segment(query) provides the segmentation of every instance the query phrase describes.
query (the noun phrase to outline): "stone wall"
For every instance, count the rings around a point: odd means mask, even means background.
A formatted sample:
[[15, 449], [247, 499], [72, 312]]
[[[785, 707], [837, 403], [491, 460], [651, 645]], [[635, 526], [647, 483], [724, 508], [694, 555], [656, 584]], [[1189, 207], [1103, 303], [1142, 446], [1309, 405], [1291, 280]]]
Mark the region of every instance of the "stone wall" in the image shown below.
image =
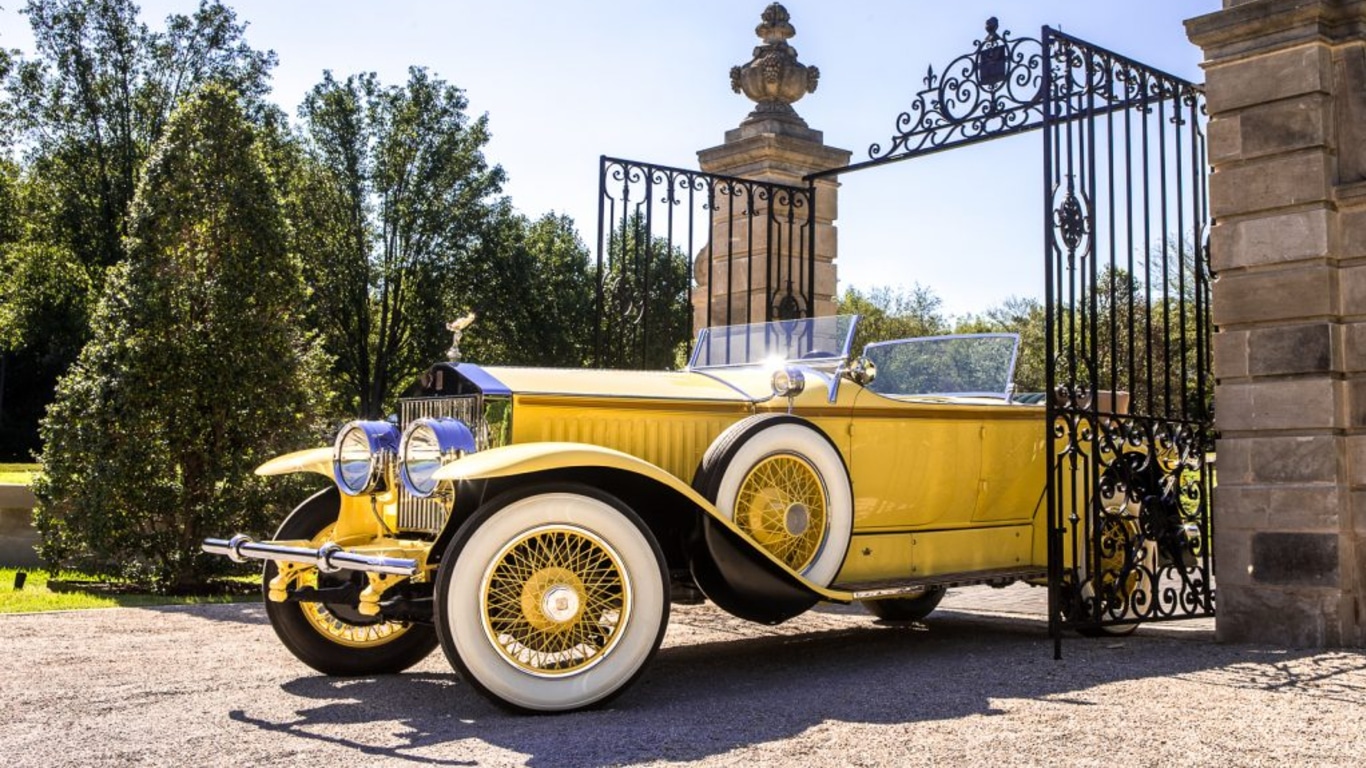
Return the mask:
[[1366, 372], [1366, 136], [1366, 0], [1225, 0], [1223, 11], [1187, 21], [1188, 35], [1205, 50], [1211, 177], [1213, 308], [1219, 470], [1214, 505], [1219, 638], [1304, 646], [1363, 645], [1366, 636]]

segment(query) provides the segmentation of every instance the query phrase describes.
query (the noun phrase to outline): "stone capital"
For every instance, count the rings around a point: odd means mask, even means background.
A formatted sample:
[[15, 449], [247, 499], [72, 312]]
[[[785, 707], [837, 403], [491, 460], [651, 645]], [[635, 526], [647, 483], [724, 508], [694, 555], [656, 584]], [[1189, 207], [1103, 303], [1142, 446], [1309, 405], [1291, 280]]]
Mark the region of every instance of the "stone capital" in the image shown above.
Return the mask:
[[1317, 42], [1337, 43], [1361, 40], [1366, 34], [1366, 0], [1224, 0], [1225, 9], [1185, 21], [1187, 33], [1191, 41], [1205, 51], [1206, 66], [1216, 65], [1225, 61]]
[[739, 129], [727, 133], [727, 143], [699, 151], [698, 155], [700, 168], [707, 172], [792, 184], [797, 183], [808, 174], [848, 165], [852, 152], [828, 146], [818, 141], [778, 132], [752, 132]]

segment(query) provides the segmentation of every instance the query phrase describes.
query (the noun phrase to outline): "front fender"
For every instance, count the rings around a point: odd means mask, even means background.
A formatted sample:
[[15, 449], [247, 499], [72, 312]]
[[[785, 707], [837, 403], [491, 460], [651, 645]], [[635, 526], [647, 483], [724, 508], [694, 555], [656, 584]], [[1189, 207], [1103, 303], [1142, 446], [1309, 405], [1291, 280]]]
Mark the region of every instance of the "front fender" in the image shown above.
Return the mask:
[[254, 472], [259, 476], [272, 476], [302, 472], [311, 472], [333, 478], [332, 455], [333, 449], [328, 446], [289, 453], [273, 458], [260, 465]]
[[474, 453], [444, 466], [433, 475], [438, 480], [462, 481], [488, 479], [543, 472], [553, 470], [592, 467], [625, 470], [663, 484], [683, 495], [699, 507], [710, 508], [713, 514], [718, 514], [708, 501], [680, 479], [651, 463], [639, 458], [616, 450], [590, 444], [562, 442], [539, 442], [517, 444]]
[[[707, 530], [725, 534], [719, 537], [739, 545], [706, 565], [716, 568], [733, 589], [747, 591], [745, 582], [753, 581], [758, 575], [755, 566], [775, 582], [769, 587], [754, 585], [771, 600], [774, 592], [789, 594], [795, 589], [822, 599], [847, 602], [853, 595], [820, 587], [810, 582], [760, 546], [688, 484], [654, 464], [629, 454], [592, 444], [558, 442], [518, 443], [488, 450], [466, 456], [443, 467], [435, 473], [434, 478], [455, 482], [485, 480], [551, 472], [559, 470], [604, 469], [622, 471], [647, 479], [677, 494], [707, 517]], [[748, 567], [737, 567], [742, 558]]]

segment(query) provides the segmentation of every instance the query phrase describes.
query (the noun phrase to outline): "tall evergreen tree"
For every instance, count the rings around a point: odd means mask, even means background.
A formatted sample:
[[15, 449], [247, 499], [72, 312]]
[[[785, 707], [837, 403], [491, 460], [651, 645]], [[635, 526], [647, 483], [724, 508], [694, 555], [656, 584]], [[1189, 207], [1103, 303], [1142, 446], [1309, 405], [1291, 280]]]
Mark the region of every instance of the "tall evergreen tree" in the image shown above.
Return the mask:
[[577, 234], [573, 220], [567, 216], [556, 216], [552, 212], [529, 224], [526, 233], [525, 246], [535, 260], [536, 268], [533, 286], [537, 292], [533, 347], [538, 355], [533, 364], [575, 367], [584, 365], [591, 359], [593, 338], [595, 283], [590, 267], [588, 249]]
[[[4, 88], [0, 120], [24, 150], [24, 230], [21, 238], [4, 249], [5, 272], [0, 273], [0, 303], [20, 307], [9, 313], [0, 347], [12, 353], [22, 370], [9, 371], [29, 383], [27, 412], [39, 412], [51, 396], [52, 385], [88, 339], [90, 313], [107, 269], [122, 259], [130, 205], [141, 170], [181, 98], [209, 81], [225, 83], [240, 93], [252, 115], [262, 118], [275, 109], [264, 101], [275, 54], [253, 50], [244, 40], [245, 26], [237, 21], [234, 12], [215, 0], [202, 0], [192, 15], [172, 14], [158, 31], [143, 23], [133, 0], [29, 0], [23, 10], [33, 28], [34, 54], [0, 59]], [[33, 435], [0, 434], [0, 455], [20, 453], [33, 446]], [[58, 275], [66, 285], [52, 285]]]
[[297, 261], [289, 255], [285, 220], [251, 128], [233, 92], [210, 85], [175, 113], [140, 183], [130, 226], [129, 259], [112, 269], [95, 312], [92, 338], [58, 386], [56, 399], [43, 423], [44, 468], [34, 488], [40, 502], [34, 519], [43, 536], [42, 555], [50, 562], [75, 561], [97, 572], [138, 576], [180, 588], [200, 582], [216, 564], [197, 552], [203, 536], [232, 530], [263, 531], [280, 509], [269, 486], [250, 471], [267, 457], [308, 444], [321, 383], [319, 355], [300, 329], [306, 296]]
[[126, 234], [127, 215], [141, 168], [181, 98], [208, 81], [223, 82], [243, 95], [254, 110], [263, 110], [274, 53], [253, 51], [243, 40], [244, 29], [231, 10], [217, 1], [202, 0], [193, 16], [170, 15], [163, 31], [155, 31], [139, 20], [139, 7], [131, 0], [29, 0], [23, 11], [32, 24], [36, 55], [19, 61], [7, 85], [20, 136], [30, 147], [35, 174], [46, 178], [59, 189], [58, 234], [83, 263], [95, 268], [110, 267], [122, 258], [121, 238]]

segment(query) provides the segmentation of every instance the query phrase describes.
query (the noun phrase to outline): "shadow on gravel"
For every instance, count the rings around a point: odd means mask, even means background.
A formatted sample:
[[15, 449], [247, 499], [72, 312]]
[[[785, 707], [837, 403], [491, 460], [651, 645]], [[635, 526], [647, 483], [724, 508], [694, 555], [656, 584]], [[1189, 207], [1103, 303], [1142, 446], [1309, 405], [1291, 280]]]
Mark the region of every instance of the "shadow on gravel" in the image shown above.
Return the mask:
[[259, 600], [249, 602], [169, 606], [146, 606], [141, 609], [156, 612], [191, 612], [197, 617], [211, 621], [258, 625], [264, 625], [269, 623], [265, 613], [264, 604]]
[[[1315, 654], [1210, 644], [1207, 639], [1149, 636], [1069, 642], [1063, 661], [1054, 661], [1046, 627], [1040, 623], [946, 613], [925, 625], [874, 626], [679, 646], [661, 650], [640, 681], [606, 709], [558, 716], [511, 716], [487, 703], [454, 675], [411, 674], [367, 679], [300, 678], [284, 685], [284, 691], [301, 699], [297, 719], [272, 723], [240, 710], [230, 713], [236, 721], [308, 741], [315, 740], [354, 748], [359, 754], [443, 765], [470, 765], [462, 740], [474, 740], [515, 752], [532, 765], [578, 768], [653, 760], [697, 760], [751, 745], [790, 738], [828, 721], [872, 724], [921, 723], [1002, 714], [1001, 701], [1027, 698], [1077, 710], [1079, 717], [1102, 696], [1091, 689], [1110, 683], [1156, 677], [1195, 676], [1212, 684], [1269, 689], [1286, 681], [1239, 673], [1240, 667], [1263, 671], [1268, 663], [1293, 665]], [[395, 723], [383, 745], [324, 734], [347, 732], [334, 725]], [[1358, 673], [1366, 663], [1358, 654], [1343, 662]], [[307, 749], [303, 742], [286, 749]]]
[[[443, 758], [432, 754], [442, 745], [455, 739], [466, 738], [475, 734], [458, 732], [467, 728], [468, 710], [479, 709], [483, 701], [470, 701], [473, 694], [459, 685], [455, 674], [438, 676], [408, 674], [373, 678], [342, 679], [321, 677], [303, 678], [284, 685], [286, 692], [302, 698], [328, 700], [324, 705], [300, 710], [296, 720], [277, 722], [252, 717], [243, 710], [233, 710], [228, 714], [231, 720], [300, 739], [352, 749], [360, 755], [407, 760], [422, 764], [454, 766], [475, 766], [479, 761]], [[407, 729], [395, 734], [401, 745], [373, 745], [348, 737], [315, 732], [319, 726], [355, 725], [398, 720]], [[461, 712], [464, 719], [457, 719], [455, 712]]]

